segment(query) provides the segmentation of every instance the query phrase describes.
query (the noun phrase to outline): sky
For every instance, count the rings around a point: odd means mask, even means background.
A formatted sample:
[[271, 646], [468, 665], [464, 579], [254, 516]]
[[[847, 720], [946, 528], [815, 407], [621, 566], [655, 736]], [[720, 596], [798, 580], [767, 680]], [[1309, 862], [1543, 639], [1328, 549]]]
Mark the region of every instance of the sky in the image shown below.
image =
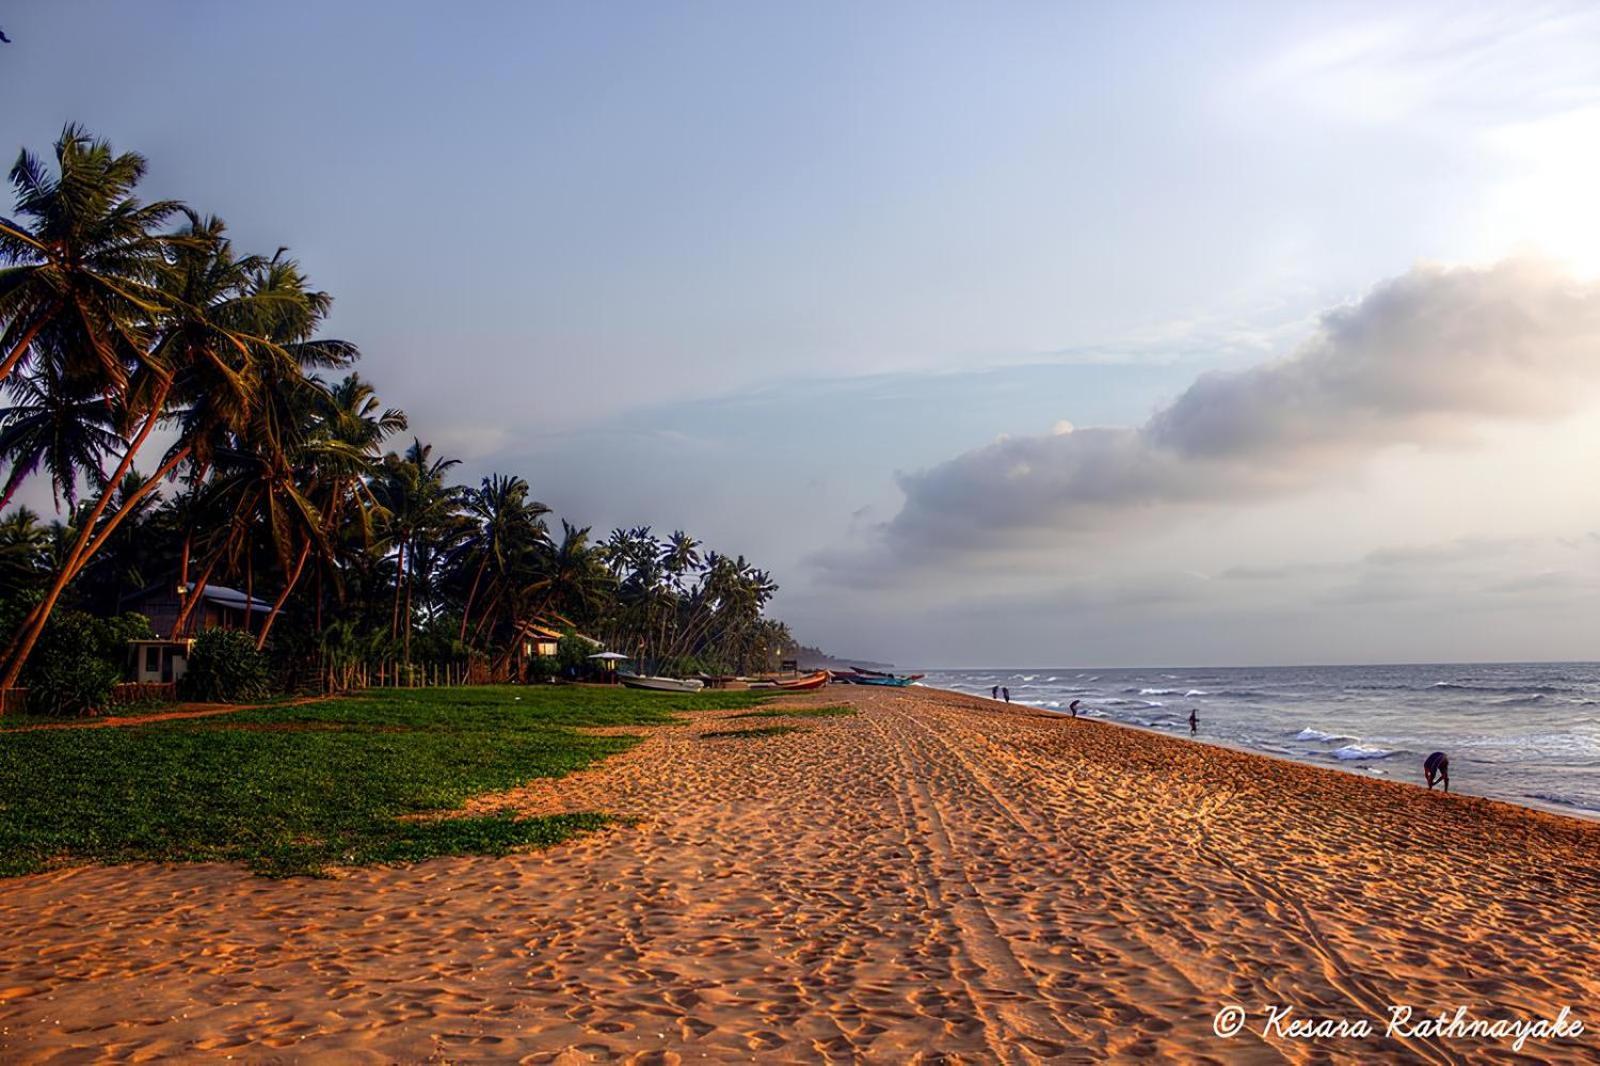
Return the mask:
[[771, 569], [782, 588], [774, 608], [806, 643], [907, 666], [1082, 666], [1593, 659], [1600, 626], [1600, 96], [1600, 11], [1583, 4], [492, 3], [276, 4], [0, 2], [0, 150], [45, 149], [68, 120], [150, 158], [146, 191], [223, 215], [242, 248], [290, 248], [337, 302], [327, 331], [362, 347], [362, 372], [470, 477], [519, 472], [557, 513], [585, 524], [678, 527]]

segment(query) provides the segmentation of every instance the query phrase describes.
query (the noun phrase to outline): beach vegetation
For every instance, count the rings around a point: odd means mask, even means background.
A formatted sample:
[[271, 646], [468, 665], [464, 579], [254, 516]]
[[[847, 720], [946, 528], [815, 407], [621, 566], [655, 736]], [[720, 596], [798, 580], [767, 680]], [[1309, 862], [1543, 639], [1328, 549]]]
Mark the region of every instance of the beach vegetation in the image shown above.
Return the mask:
[[580, 727], [665, 725], [686, 709], [750, 707], [760, 694], [715, 692], [682, 696], [597, 686], [472, 686], [373, 692], [366, 695], [247, 709], [221, 716], [115, 727], [9, 731], [0, 749], [0, 876], [80, 863], [231, 861], [270, 875], [315, 874], [336, 866], [407, 862], [450, 854], [495, 854], [553, 843], [604, 823], [604, 812], [528, 818], [511, 813], [462, 815], [465, 801], [540, 778], [559, 777], [636, 744], [639, 737], [584, 734]]
[[208, 702], [250, 702], [267, 698], [272, 692], [271, 668], [267, 658], [248, 634], [241, 631], [214, 628], [201, 631], [195, 638], [188, 659], [187, 671], [179, 685], [179, 692], [185, 699]]
[[56, 613], [46, 628], [39, 647], [24, 676], [28, 697], [28, 710], [30, 714], [56, 716], [78, 716], [107, 705], [113, 686], [122, 678], [129, 640], [149, 637], [148, 621], [140, 615], [125, 615], [114, 618], [102, 618], [77, 610]]
[[[142, 200], [146, 161], [71, 124], [46, 156], [23, 151], [10, 172], [15, 209], [0, 221], [0, 612], [0, 691], [20, 686], [61, 610], [111, 616], [152, 589], [176, 589], [182, 605], [159, 636], [185, 638], [205, 628], [206, 591], [226, 586], [244, 594], [242, 630], [288, 687], [338, 692], [371, 683], [417, 685], [446, 677], [522, 681], [543, 678], [549, 666], [529, 651], [532, 631], [566, 633], [555, 655], [564, 677], [594, 673], [591, 655], [601, 646], [629, 655], [647, 672], [745, 673], [769, 669], [795, 647], [786, 627], [764, 613], [778, 587], [769, 573], [742, 557], [714, 551], [683, 530], [660, 536], [644, 525], [604, 535], [564, 518], [557, 523], [526, 480], [504, 472], [457, 484], [458, 459], [442, 454], [355, 369], [359, 347], [322, 331], [334, 301], [285, 249], [264, 256], [236, 247], [224, 221], [174, 200]], [[70, 679], [51, 667], [57, 690], [46, 705], [74, 711], [103, 688], [100, 669]], [[11, 502], [23, 484], [48, 484], [60, 517], [49, 523]]]

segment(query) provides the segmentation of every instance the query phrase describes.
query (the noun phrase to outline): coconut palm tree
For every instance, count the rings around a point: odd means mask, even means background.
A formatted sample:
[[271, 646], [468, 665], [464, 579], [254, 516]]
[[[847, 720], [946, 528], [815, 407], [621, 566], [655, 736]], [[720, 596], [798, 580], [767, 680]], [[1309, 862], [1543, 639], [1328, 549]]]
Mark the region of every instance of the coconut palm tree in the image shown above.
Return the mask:
[[100, 396], [76, 390], [64, 379], [60, 358], [49, 356], [40, 360], [32, 375], [13, 378], [9, 385], [16, 403], [0, 410], [0, 463], [10, 468], [0, 492], [0, 510], [5, 509], [24, 480], [43, 467], [49, 477], [56, 508], [76, 506], [80, 482], [87, 478], [91, 490], [102, 487], [104, 458], [120, 451], [124, 441], [115, 431], [112, 407]]
[[[46, 622], [67, 585], [137, 506], [184, 462], [208, 463], [217, 441], [246, 427], [269, 391], [262, 383], [290, 380], [299, 373], [298, 355], [285, 345], [306, 343], [331, 300], [309, 289], [296, 269], [279, 269], [278, 258], [235, 257], [220, 220], [189, 214], [189, 225], [168, 248], [166, 265], [156, 276], [159, 314], [149, 329], [150, 345], [127, 380], [119, 411], [124, 431], [130, 433], [120, 461], [78, 531], [77, 538], [49, 591], [30, 615], [6, 652], [7, 663], [0, 688], [13, 688]], [[180, 434], [144, 485], [108, 512], [114, 493], [155, 427], [175, 414]]]
[[0, 586], [12, 592], [18, 592], [39, 587], [50, 575], [51, 530], [40, 522], [37, 514], [25, 507], [19, 507], [0, 517]]
[[[460, 461], [433, 457], [432, 447], [416, 439], [403, 455], [389, 454], [384, 461], [381, 475], [373, 484], [374, 496], [388, 515], [388, 546], [394, 550], [395, 581], [391, 635], [402, 641], [405, 660], [409, 662], [410, 637], [414, 623], [412, 611], [419, 556], [430, 546], [423, 543], [450, 527], [455, 519], [459, 490], [445, 484], [444, 475]], [[430, 561], [436, 552], [427, 550]]]
[[181, 206], [173, 200], [142, 204], [132, 193], [146, 172], [146, 160], [136, 153], [115, 153], [107, 142], [94, 139], [78, 125], [67, 125], [54, 146], [56, 173], [31, 153], [23, 150], [9, 174], [16, 201], [15, 218], [0, 218], [0, 316], [0, 383], [7, 379], [27, 357], [36, 340], [47, 332], [55, 334], [55, 348], [66, 357], [65, 375], [115, 394], [126, 387], [130, 370], [148, 350], [150, 332], [164, 309], [159, 283], [169, 251], [183, 238], [157, 231]]
[[[483, 479], [479, 488], [463, 492], [463, 509], [474, 526], [450, 562], [460, 571], [471, 571], [472, 575], [463, 606], [457, 641], [465, 643], [472, 612], [482, 588], [490, 605], [499, 602], [513, 576], [512, 567], [533, 548], [548, 543], [547, 528], [543, 519], [551, 510], [543, 504], [529, 499], [530, 487], [523, 478], [495, 474]], [[488, 588], [483, 585], [486, 574], [489, 578]]]

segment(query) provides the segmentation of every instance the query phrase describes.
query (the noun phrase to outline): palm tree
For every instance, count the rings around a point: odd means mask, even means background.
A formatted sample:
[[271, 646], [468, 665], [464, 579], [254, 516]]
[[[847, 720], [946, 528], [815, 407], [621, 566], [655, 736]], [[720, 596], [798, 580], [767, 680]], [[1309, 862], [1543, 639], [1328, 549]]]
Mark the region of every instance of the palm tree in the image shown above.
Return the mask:
[[616, 587], [615, 580], [602, 561], [601, 553], [588, 543], [590, 527], [577, 527], [563, 519], [561, 541], [544, 554], [537, 577], [524, 589], [525, 593], [537, 595], [539, 606], [532, 614], [556, 613], [569, 618], [581, 618], [593, 611]]
[[457, 641], [465, 642], [471, 615], [486, 572], [490, 574], [490, 602], [495, 604], [503, 594], [513, 565], [522, 554], [533, 547], [547, 542], [547, 529], [542, 517], [550, 512], [544, 504], [527, 499], [531, 488], [523, 478], [501, 475], [492, 475], [483, 479], [480, 488], [463, 492], [463, 507], [475, 526], [461, 545], [453, 564], [459, 569], [472, 568], [473, 575], [464, 602]]
[[457, 489], [445, 484], [443, 475], [460, 461], [432, 457], [432, 446], [415, 439], [403, 456], [391, 454], [384, 459], [382, 476], [374, 483], [374, 496], [389, 516], [389, 543], [394, 549], [395, 581], [391, 635], [402, 640], [405, 660], [410, 661], [410, 638], [413, 627], [412, 606], [418, 568], [417, 561], [425, 540], [448, 528], [456, 517]]
[[19, 507], [0, 518], [0, 586], [17, 592], [37, 587], [49, 576], [51, 535], [49, 528], [40, 523], [37, 514], [25, 507]]
[[11, 469], [0, 491], [0, 511], [6, 507], [23, 481], [43, 466], [48, 474], [57, 511], [64, 502], [70, 508], [76, 506], [79, 483], [87, 475], [91, 488], [101, 488], [105, 456], [117, 453], [124, 443], [115, 430], [111, 410], [103, 397], [75, 390], [63, 377], [60, 359], [51, 356], [41, 359], [34, 376], [16, 377], [9, 386], [16, 399], [15, 405], [0, 410], [0, 461]]
[[145, 158], [134, 153], [115, 154], [107, 142], [92, 139], [80, 126], [67, 125], [55, 145], [56, 173], [53, 177], [40, 159], [23, 150], [9, 174], [16, 196], [16, 219], [0, 218], [0, 263], [9, 264], [0, 274], [0, 378], [2, 383], [25, 359], [37, 338], [47, 331], [55, 334], [55, 347], [66, 357], [65, 375], [117, 393], [127, 386], [129, 369], [145, 353], [151, 327], [164, 308], [157, 283], [177, 237], [156, 232], [181, 207], [173, 200], [142, 204], [132, 193], [146, 171]]
[[[108, 477], [51, 587], [7, 649], [8, 661], [0, 688], [12, 688], [65, 587], [141, 501], [187, 461], [208, 462], [217, 440], [246, 427], [266, 392], [263, 380], [284, 381], [299, 373], [298, 357], [285, 345], [305, 342], [331, 302], [325, 294], [310, 291], [296, 270], [277, 269], [278, 260], [234, 256], [222, 222], [189, 214], [189, 225], [169, 247], [166, 267], [158, 274], [161, 315], [151, 324], [150, 345], [127, 382], [119, 409], [123, 426], [132, 432], [116, 470]], [[108, 514], [114, 487], [120, 484], [156, 425], [176, 411], [180, 435], [145, 484]]]
[[407, 416], [399, 409], [383, 407], [371, 385], [353, 373], [331, 386], [321, 387], [320, 379], [313, 379], [319, 387], [312, 392], [316, 430], [308, 436], [303, 452], [319, 473], [317, 505], [324, 518], [324, 531], [329, 551], [317, 555], [317, 581], [316, 608], [319, 630], [324, 597], [324, 575], [328, 576], [342, 596], [338, 556], [344, 543], [353, 541], [369, 551], [375, 542], [374, 520], [386, 517], [369, 485], [380, 472], [380, 451], [388, 437], [407, 428]]

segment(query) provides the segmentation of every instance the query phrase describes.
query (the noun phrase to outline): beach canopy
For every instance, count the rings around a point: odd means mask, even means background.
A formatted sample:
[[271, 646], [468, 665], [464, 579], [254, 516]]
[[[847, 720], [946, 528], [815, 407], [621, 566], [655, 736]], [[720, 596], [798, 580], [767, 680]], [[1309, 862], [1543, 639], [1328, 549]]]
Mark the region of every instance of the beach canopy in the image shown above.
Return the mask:
[[629, 659], [630, 657], [624, 654], [613, 652], [602, 652], [588, 656], [589, 659], [595, 659], [612, 661]]

